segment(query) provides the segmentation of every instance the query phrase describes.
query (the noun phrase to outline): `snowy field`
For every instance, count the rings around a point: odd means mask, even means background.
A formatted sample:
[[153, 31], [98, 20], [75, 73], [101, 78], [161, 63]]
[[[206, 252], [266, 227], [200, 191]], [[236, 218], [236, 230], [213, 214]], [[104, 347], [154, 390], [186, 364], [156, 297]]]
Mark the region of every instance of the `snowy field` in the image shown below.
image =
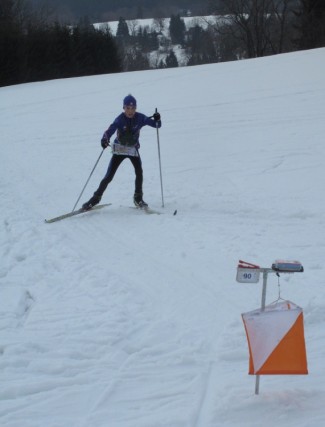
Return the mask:
[[[0, 427], [261, 427], [319, 427], [325, 425], [325, 277], [325, 201], [324, 197], [325, 159], [325, 48], [247, 61], [52, 81], [0, 88], [1, 158], [0, 368]], [[255, 377], [248, 375], [248, 346], [240, 314], [260, 307], [262, 284], [237, 284], [236, 269], [239, 258], [268, 268], [278, 258], [300, 260], [306, 272], [280, 276], [281, 296], [303, 307], [309, 376], [261, 376], [260, 395], [254, 395]], [[151, 216], [131, 208], [134, 176], [130, 162], [124, 162], [102, 200], [112, 206], [49, 225], [43, 219], [71, 211], [101, 151], [100, 140], [103, 132], [122, 109], [122, 98], [130, 92], [138, 99], [138, 110], [150, 116], [158, 106], [164, 126], [159, 130], [165, 202], [162, 209], [156, 130], [148, 127], [142, 130], [141, 151], [144, 169], [144, 200], [164, 214]], [[89, 199], [105, 172], [111, 155], [106, 149], [80, 202]], [[267, 291], [267, 304], [278, 298], [278, 278], [271, 274]]]

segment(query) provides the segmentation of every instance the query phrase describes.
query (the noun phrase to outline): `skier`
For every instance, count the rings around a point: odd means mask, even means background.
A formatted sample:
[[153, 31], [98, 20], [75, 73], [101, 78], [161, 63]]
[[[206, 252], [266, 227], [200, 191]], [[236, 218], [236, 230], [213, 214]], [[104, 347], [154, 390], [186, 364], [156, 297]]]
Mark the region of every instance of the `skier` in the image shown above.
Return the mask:
[[135, 182], [134, 205], [140, 208], [145, 208], [149, 206], [143, 199], [143, 193], [142, 189], [143, 179], [143, 175], [142, 164], [139, 152], [140, 145], [139, 140], [140, 130], [144, 125], [161, 128], [161, 121], [160, 114], [156, 111], [151, 118], [136, 111], [137, 105], [136, 99], [130, 94], [123, 99], [123, 108], [124, 112], [119, 115], [104, 133], [101, 142], [102, 149], [106, 149], [110, 144], [110, 139], [116, 131], [116, 137], [112, 145], [112, 156], [107, 171], [98, 188], [90, 199], [82, 205], [82, 210], [89, 210], [100, 202], [102, 196], [108, 185], [112, 180], [121, 163], [127, 158], [130, 160], [134, 168], [136, 177]]

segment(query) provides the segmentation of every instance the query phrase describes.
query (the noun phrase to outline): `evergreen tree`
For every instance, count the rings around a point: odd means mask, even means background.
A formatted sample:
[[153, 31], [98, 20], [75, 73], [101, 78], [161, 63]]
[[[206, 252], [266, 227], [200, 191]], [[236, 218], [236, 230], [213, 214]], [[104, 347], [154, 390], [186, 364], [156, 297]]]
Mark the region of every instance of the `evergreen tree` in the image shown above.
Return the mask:
[[23, 28], [18, 18], [21, 11], [18, 6], [17, 1], [13, 0], [1, 0], [0, 3], [0, 86], [3, 86], [13, 84], [20, 79], [20, 77], [23, 72], [22, 67], [22, 58], [24, 46], [23, 39]]
[[73, 31], [72, 38], [73, 42], [72, 47], [72, 52], [74, 68], [74, 74], [80, 76], [117, 72], [121, 71], [121, 64], [117, 47], [109, 31], [95, 30], [92, 26], [91, 28], [83, 27], [76, 27]]
[[126, 38], [129, 37], [129, 29], [126, 20], [122, 17], [119, 18], [119, 20], [116, 35], [116, 37], [122, 38]]
[[135, 48], [134, 49], [130, 49], [126, 55], [125, 62], [125, 70], [128, 71], [146, 70], [150, 68], [148, 57], [139, 50]]
[[158, 35], [155, 31], [151, 32], [149, 32], [149, 27], [141, 27], [140, 25], [136, 38], [136, 43], [139, 48], [140, 46], [142, 50], [147, 53], [151, 51], [157, 50], [159, 46], [158, 39]]
[[204, 29], [198, 25], [190, 29], [187, 43], [189, 60], [187, 65], [194, 65], [217, 62], [218, 59], [214, 42], [210, 32]]
[[121, 71], [121, 64], [116, 43], [109, 31], [94, 30], [88, 19], [83, 19], [79, 26], [73, 28], [62, 25], [58, 23], [48, 24], [41, 20], [31, 20], [29, 15], [25, 16], [17, 6], [23, 5], [23, 0], [0, 0], [0, 86], [59, 78], [115, 72]]
[[171, 68], [178, 67], [178, 61], [176, 56], [173, 50], [171, 50], [167, 56], [165, 61], [165, 65], [167, 68]]
[[184, 42], [185, 34], [186, 27], [185, 26], [184, 20], [180, 18], [180, 15], [172, 15], [170, 19], [170, 24], [169, 29], [170, 35], [172, 42], [172, 44], [181, 44], [181, 46]]
[[51, 74], [53, 78], [64, 78], [69, 77], [73, 75], [72, 70], [72, 53], [71, 32], [68, 27], [62, 26], [58, 23], [55, 23], [50, 31], [51, 33], [49, 58], [51, 70]]

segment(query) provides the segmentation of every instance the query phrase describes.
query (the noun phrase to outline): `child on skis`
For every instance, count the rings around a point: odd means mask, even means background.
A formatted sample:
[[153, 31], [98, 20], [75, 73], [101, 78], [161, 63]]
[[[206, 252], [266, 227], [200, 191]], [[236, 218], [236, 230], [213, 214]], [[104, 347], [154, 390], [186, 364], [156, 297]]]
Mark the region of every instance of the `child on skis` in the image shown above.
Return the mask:
[[106, 149], [110, 144], [110, 139], [116, 131], [116, 137], [112, 145], [112, 156], [107, 171], [98, 188], [90, 199], [82, 205], [82, 210], [88, 210], [99, 203], [105, 190], [113, 178], [118, 168], [125, 159], [129, 159], [134, 167], [136, 177], [135, 182], [135, 188], [133, 201], [136, 206], [140, 208], [145, 208], [149, 206], [143, 199], [143, 172], [141, 158], [139, 152], [140, 145], [139, 140], [140, 131], [142, 127], [147, 125], [156, 128], [161, 128], [161, 121], [160, 114], [156, 111], [151, 118], [136, 111], [137, 105], [136, 99], [131, 95], [127, 95], [123, 101], [123, 108], [124, 112], [117, 117], [104, 133], [101, 142], [102, 149]]

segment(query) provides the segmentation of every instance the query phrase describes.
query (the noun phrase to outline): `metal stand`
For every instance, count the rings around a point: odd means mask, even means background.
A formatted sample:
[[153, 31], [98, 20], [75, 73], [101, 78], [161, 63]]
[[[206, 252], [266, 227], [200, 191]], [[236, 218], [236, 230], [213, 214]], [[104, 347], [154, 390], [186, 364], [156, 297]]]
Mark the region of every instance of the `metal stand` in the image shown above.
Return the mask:
[[[289, 273], [302, 272], [304, 271], [303, 267], [299, 261], [289, 261], [277, 260], [273, 265], [272, 263], [272, 268], [261, 268], [257, 265], [245, 262], [240, 260], [237, 269], [237, 276], [236, 280], [241, 283], [258, 283], [260, 273], [263, 273], [263, 283], [261, 305], [261, 311], [265, 310], [266, 297], [266, 293], [268, 274], [271, 273], [277, 274], [282, 273]], [[256, 375], [255, 394], [259, 395], [260, 375]]]
[[[262, 268], [258, 269], [263, 273], [263, 285], [262, 292], [261, 307], [261, 311], [265, 311], [266, 295], [267, 281], [268, 275], [270, 272], [274, 273], [276, 272], [272, 269], [268, 268]], [[259, 393], [260, 375], [256, 375], [255, 390], [255, 394], [258, 395]]]

